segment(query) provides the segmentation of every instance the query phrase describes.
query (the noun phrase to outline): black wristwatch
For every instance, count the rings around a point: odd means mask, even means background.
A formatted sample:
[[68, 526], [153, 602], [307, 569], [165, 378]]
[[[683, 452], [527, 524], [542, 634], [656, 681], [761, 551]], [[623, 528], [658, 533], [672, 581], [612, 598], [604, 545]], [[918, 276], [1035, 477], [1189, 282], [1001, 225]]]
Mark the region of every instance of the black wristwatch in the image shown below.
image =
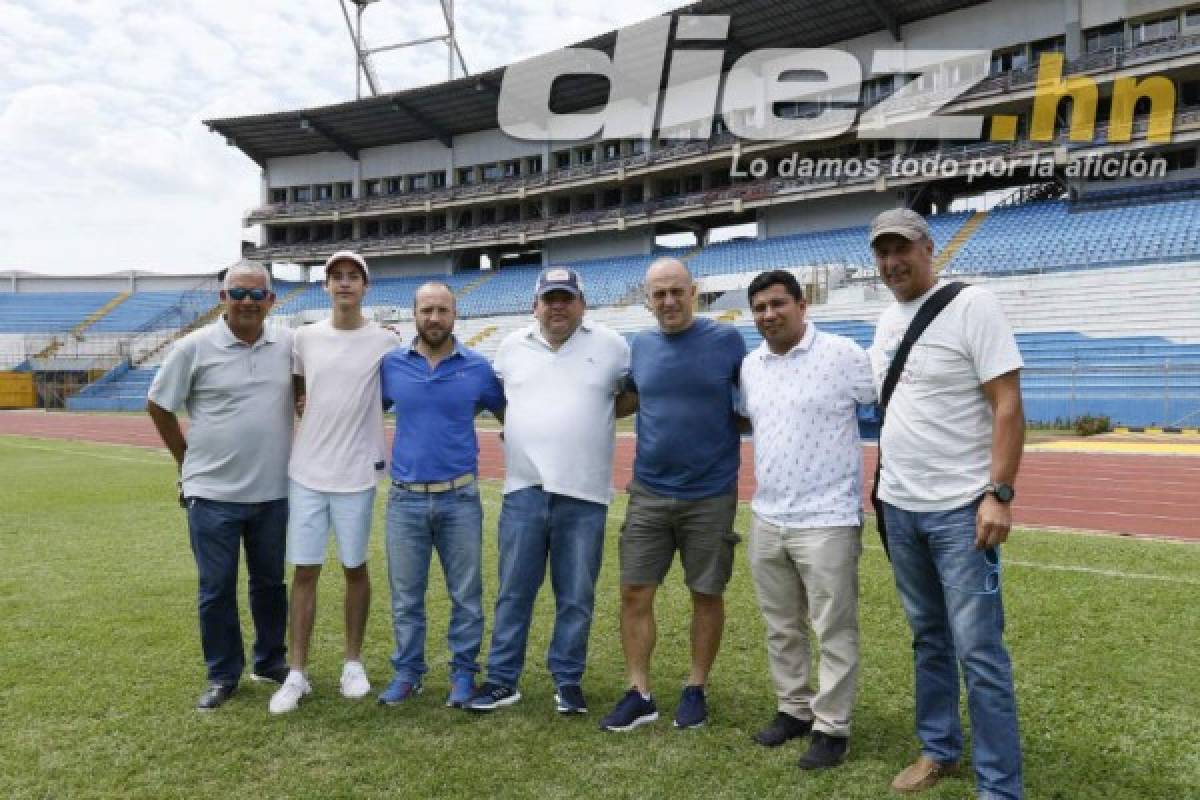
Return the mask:
[[1005, 504], [1011, 503], [1015, 497], [1015, 491], [1011, 485], [1006, 483], [989, 483], [985, 488], [985, 493], [989, 493], [999, 502]]

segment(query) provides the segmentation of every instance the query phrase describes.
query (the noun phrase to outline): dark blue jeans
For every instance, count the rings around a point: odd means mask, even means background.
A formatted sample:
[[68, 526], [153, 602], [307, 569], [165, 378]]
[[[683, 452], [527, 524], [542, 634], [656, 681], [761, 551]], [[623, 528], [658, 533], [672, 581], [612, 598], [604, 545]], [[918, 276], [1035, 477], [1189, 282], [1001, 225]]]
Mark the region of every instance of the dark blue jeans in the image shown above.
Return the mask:
[[1004, 622], [998, 549], [983, 551], [974, 548], [978, 500], [958, 509], [940, 512], [909, 512], [887, 504], [883, 506], [895, 583], [912, 631], [915, 666], [916, 729], [925, 755], [940, 763], [958, 762], [964, 745], [959, 714], [959, 669], [961, 665], [967, 692], [968, 709], [973, 735], [973, 760], [979, 797], [1019, 800], [1023, 797], [1022, 756], [1011, 662], [1003, 640]]
[[556, 604], [554, 629], [547, 656], [547, 666], [557, 686], [580, 684], [584, 673], [594, 602], [594, 590], [602, 562], [607, 506], [543, 491], [541, 487], [530, 487], [505, 494], [498, 527], [499, 585], [488, 663], [489, 681], [516, 688], [522, 674], [533, 607], [549, 563]]
[[287, 498], [260, 503], [238, 503], [189, 498], [187, 502], [190, 539], [198, 570], [198, 608], [202, 647], [210, 682], [236, 686], [246, 665], [237, 602], [239, 556], [243, 543], [246, 553], [250, 610], [255, 629], [253, 650], [254, 668], [259, 671], [286, 664], [285, 634], [287, 617], [287, 603], [284, 564], [288, 507]]

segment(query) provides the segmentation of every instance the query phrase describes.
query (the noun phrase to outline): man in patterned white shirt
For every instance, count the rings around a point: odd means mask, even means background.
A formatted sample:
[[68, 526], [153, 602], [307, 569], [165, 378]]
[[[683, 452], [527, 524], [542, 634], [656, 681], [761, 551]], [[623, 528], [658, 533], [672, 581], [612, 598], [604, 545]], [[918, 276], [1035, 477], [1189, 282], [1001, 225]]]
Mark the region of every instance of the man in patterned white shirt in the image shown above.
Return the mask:
[[[759, 605], [765, 619], [769, 662], [777, 697], [777, 712], [772, 722], [752, 738], [761, 745], [773, 747], [812, 731], [811, 745], [798, 764], [803, 769], [834, 767], [844, 760], [848, 745], [858, 666], [858, 563], [861, 552], [862, 504], [862, 458], [855, 406], [876, 400], [867, 353], [852, 340], [819, 331], [805, 320], [806, 305], [801, 288], [793, 274], [779, 269], [758, 275], [747, 288], [754, 320], [765, 341], [743, 361], [740, 378], [742, 414], [753, 424], [756, 480], [749, 559]], [[812, 688], [810, 630], [817, 636], [820, 653], [819, 689]]]

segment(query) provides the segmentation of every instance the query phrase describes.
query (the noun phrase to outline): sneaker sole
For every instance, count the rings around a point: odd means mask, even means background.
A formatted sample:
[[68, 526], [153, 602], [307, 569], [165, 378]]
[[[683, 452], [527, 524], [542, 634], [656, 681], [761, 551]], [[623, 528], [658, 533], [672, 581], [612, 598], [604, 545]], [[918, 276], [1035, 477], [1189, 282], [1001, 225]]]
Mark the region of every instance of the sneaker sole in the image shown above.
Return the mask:
[[520, 692], [516, 692], [512, 695], [486, 705], [480, 705], [468, 703], [463, 706], [467, 711], [484, 712], [489, 712], [499, 708], [512, 705], [518, 702], [521, 698]]
[[585, 707], [577, 707], [564, 705], [558, 695], [555, 696], [556, 706], [556, 712], [561, 715], [584, 715], [588, 713], [588, 709]]
[[681, 724], [677, 719], [673, 723], [674, 728], [681, 730], [689, 730], [704, 727], [706, 724], [706, 720], [702, 720], [696, 723], [688, 724], [687, 725]]
[[639, 727], [656, 721], [659, 717], [658, 711], [653, 713], [644, 715], [633, 720], [629, 725], [623, 726], [604, 725], [603, 730], [613, 732], [623, 733], [632, 731]]

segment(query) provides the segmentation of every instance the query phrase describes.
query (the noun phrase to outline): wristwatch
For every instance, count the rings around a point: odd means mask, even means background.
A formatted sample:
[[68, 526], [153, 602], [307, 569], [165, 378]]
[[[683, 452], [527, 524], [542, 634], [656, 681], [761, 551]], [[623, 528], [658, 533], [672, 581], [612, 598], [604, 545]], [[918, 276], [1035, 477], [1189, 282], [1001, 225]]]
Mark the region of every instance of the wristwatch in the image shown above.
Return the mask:
[[1006, 504], [1011, 503], [1015, 497], [1015, 491], [1011, 485], [1006, 483], [989, 483], [985, 488], [985, 493], [991, 494], [998, 502]]

